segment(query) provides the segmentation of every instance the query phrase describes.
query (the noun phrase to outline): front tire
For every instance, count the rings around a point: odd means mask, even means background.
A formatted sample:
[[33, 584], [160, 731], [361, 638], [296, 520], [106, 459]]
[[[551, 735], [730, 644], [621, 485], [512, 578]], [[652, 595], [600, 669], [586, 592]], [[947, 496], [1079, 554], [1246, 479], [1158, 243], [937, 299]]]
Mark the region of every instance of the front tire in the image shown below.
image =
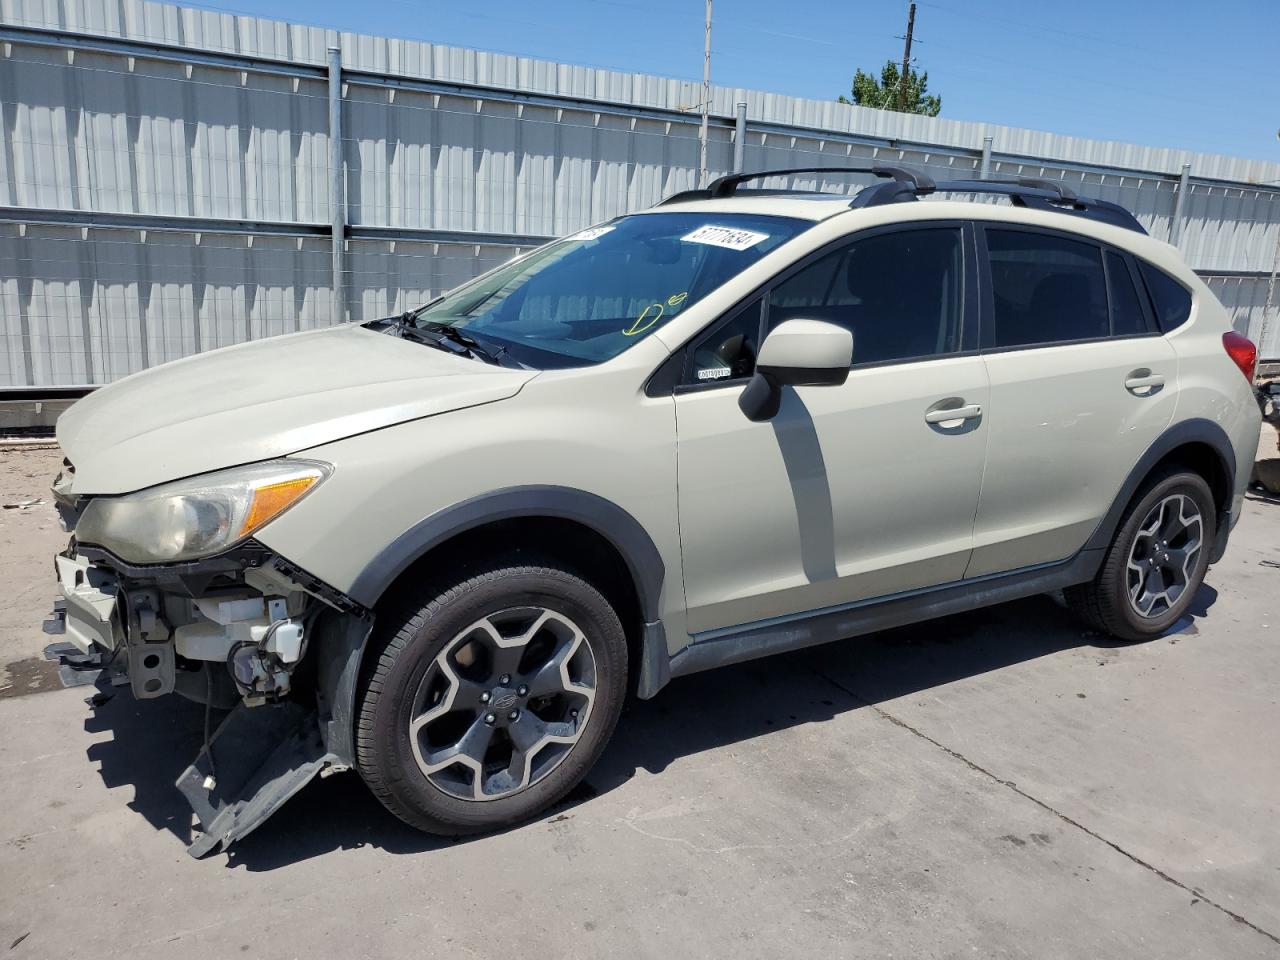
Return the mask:
[[1216, 530], [1216, 515], [1212, 491], [1201, 475], [1174, 467], [1152, 479], [1125, 515], [1093, 581], [1064, 591], [1068, 602], [1091, 626], [1120, 639], [1139, 642], [1162, 634], [1184, 615], [1204, 579]]
[[486, 571], [430, 591], [428, 602], [408, 600], [382, 613], [379, 633], [357, 704], [356, 767], [379, 800], [406, 823], [433, 834], [460, 835], [500, 829], [528, 820], [564, 797], [594, 765], [613, 732], [625, 698], [628, 659], [624, 633], [616, 613], [598, 590], [574, 573], [554, 565], [528, 565], [499, 562]]

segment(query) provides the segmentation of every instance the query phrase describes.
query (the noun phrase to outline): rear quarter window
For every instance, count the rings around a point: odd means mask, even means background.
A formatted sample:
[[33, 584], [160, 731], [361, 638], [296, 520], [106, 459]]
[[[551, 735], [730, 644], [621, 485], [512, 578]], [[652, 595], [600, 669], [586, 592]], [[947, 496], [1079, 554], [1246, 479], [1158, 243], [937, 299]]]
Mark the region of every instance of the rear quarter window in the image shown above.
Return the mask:
[[1170, 332], [1183, 324], [1189, 319], [1192, 303], [1191, 294], [1182, 284], [1163, 271], [1143, 261], [1138, 260], [1140, 271], [1150, 297], [1159, 328], [1164, 333]]

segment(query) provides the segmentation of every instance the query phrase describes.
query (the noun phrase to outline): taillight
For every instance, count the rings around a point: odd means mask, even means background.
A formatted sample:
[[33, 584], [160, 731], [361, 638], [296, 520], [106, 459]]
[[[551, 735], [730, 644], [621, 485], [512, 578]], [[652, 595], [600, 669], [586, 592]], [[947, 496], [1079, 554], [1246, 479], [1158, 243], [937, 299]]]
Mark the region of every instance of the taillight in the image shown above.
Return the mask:
[[1223, 345], [1230, 358], [1240, 370], [1250, 384], [1253, 384], [1257, 360], [1257, 348], [1253, 342], [1238, 332], [1232, 331], [1223, 334]]

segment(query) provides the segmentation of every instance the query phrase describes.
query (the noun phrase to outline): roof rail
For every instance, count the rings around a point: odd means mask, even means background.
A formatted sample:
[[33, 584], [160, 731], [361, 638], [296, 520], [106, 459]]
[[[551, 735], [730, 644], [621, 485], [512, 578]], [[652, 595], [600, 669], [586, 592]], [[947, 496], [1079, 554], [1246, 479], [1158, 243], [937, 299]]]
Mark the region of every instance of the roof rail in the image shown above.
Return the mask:
[[877, 164], [866, 167], [845, 167], [831, 166], [777, 169], [727, 175], [715, 179], [705, 188], [680, 192], [662, 200], [658, 205], [702, 199], [721, 199], [734, 196], [739, 186], [748, 181], [770, 177], [812, 173], [850, 173], [871, 174], [879, 178], [890, 179], [897, 190], [909, 193], [913, 196], [931, 193], [934, 189], [934, 180], [926, 174], [908, 168], [890, 165]]
[[[898, 202], [911, 201], [934, 192], [1008, 195], [1014, 205], [1075, 215], [1145, 234], [1145, 230], [1133, 214], [1119, 204], [1095, 198], [1081, 197], [1063, 183], [1035, 178], [1019, 178], [1012, 180], [959, 180], [935, 182], [928, 174], [901, 166], [877, 164], [867, 167], [814, 167], [768, 170], [718, 177], [705, 188], [680, 192], [661, 201], [658, 206], [692, 200], [720, 199], [734, 196], [739, 186], [746, 182], [767, 177], [814, 173], [852, 173], [871, 174], [886, 181], [865, 187], [849, 203], [850, 208], [865, 208]], [[759, 193], [773, 195], [796, 193], [800, 191], [768, 190]]]
[[[1145, 230], [1133, 214], [1118, 204], [1103, 200], [1078, 196], [1064, 184], [1033, 178], [1020, 178], [1015, 180], [958, 180], [933, 183], [930, 192], [1008, 195], [1014, 205], [1080, 216], [1145, 234]], [[850, 202], [850, 208], [863, 208], [916, 199], [919, 195], [897, 182], [867, 187]]]
[[[1038, 178], [1018, 177], [1013, 182], [1021, 186], [1050, 191], [1056, 193], [1061, 201], [1074, 203], [1078, 201], [1077, 195], [1062, 183]], [[1004, 181], [994, 181], [1003, 183]]]
[[1148, 233], [1132, 212], [1120, 205], [1106, 200], [1078, 196], [1064, 185], [1048, 182], [1042, 187], [1043, 181], [972, 181], [958, 180], [939, 183], [936, 191], [940, 193], [962, 193], [1008, 195], [1015, 206], [1068, 214], [1108, 224], [1143, 234]]

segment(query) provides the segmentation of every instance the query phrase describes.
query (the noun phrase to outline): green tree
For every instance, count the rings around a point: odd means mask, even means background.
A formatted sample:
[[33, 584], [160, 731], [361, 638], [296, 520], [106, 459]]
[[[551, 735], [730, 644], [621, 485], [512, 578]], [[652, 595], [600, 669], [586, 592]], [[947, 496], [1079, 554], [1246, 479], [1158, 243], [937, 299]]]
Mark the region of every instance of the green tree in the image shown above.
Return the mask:
[[[840, 95], [837, 102], [857, 104], [861, 106], [934, 116], [939, 114], [941, 107], [941, 96], [926, 94], [928, 77], [927, 72], [921, 73], [909, 68], [903, 85], [899, 66], [891, 60], [886, 62], [878, 80], [872, 75], [857, 69], [851, 88], [852, 100]], [[901, 96], [903, 106], [899, 106]]]

